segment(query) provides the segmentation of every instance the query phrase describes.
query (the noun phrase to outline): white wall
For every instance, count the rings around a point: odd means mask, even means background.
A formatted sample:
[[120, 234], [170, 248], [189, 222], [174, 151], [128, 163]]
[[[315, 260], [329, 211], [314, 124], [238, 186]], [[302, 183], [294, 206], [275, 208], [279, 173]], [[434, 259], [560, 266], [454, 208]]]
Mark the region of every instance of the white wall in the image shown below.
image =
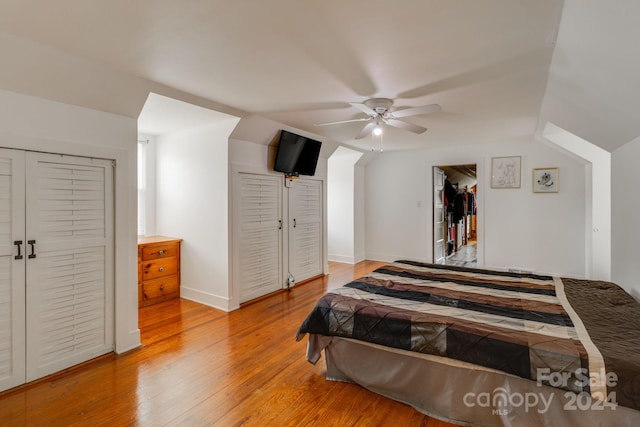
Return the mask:
[[547, 123], [544, 129], [544, 139], [567, 151], [570, 156], [577, 156], [577, 159], [587, 165], [587, 174], [585, 178], [587, 182], [586, 207], [585, 247], [586, 251], [587, 275], [591, 278], [603, 280], [611, 280], [611, 153], [551, 123]]
[[47, 100], [41, 98], [0, 90], [0, 147], [13, 148], [110, 159], [116, 160], [114, 177], [115, 205], [115, 302], [115, 350], [121, 353], [140, 345], [138, 323], [137, 290], [137, 217], [136, 212], [137, 189], [136, 185], [137, 127], [135, 119]]
[[[495, 268], [516, 268], [566, 276], [585, 277], [586, 271], [584, 248], [585, 244], [585, 166], [574, 159], [539, 142], [529, 139], [505, 143], [405, 152], [383, 152], [368, 164], [366, 172], [365, 204], [366, 208], [366, 244], [367, 258], [387, 261], [403, 258], [432, 262], [432, 167], [436, 165], [476, 164], [478, 177], [478, 261], [480, 265]], [[501, 156], [522, 156], [521, 189], [490, 189], [490, 170], [491, 158]], [[560, 167], [560, 192], [556, 194], [537, 194], [532, 192], [532, 169], [539, 167]]]
[[354, 264], [357, 260], [355, 242], [355, 230], [356, 220], [355, 215], [356, 207], [355, 202], [356, 180], [355, 165], [362, 153], [343, 147], [339, 147], [328, 160], [327, 177], [327, 220], [328, 254], [329, 260]]
[[638, 224], [638, 218], [640, 214], [640, 197], [637, 196], [640, 188], [640, 173], [638, 173], [638, 162], [640, 158], [640, 137], [615, 150], [612, 155], [612, 280], [633, 295], [636, 299], [640, 300], [640, 250], [638, 244], [640, 240], [640, 228]]
[[[144, 206], [144, 218], [146, 231], [145, 236], [156, 235], [156, 169], [157, 165], [156, 158], [157, 158], [156, 151], [157, 145], [155, 135], [138, 134], [138, 141], [146, 141], [144, 151], [146, 158], [142, 160], [144, 164], [144, 171], [142, 171], [146, 180], [146, 186]], [[141, 171], [138, 171], [139, 176]], [[137, 213], [140, 215], [140, 211]]]
[[184, 239], [181, 246], [181, 296], [224, 310], [230, 309], [229, 268], [228, 197], [228, 139], [239, 119], [232, 118], [226, 121], [157, 137], [156, 157], [156, 234]]
[[[429, 201], [426, 158], [424, 152], [383, 152], [369, 162], [366, 168], [365, 196], [366, 258], [371, 259], [389, 261], [400, 258], [427, 260], [429, 256], [427, 250], [427, 210], [425, 201]], [[419, 202], [423, 203], [421, 207], [417, 207]]]

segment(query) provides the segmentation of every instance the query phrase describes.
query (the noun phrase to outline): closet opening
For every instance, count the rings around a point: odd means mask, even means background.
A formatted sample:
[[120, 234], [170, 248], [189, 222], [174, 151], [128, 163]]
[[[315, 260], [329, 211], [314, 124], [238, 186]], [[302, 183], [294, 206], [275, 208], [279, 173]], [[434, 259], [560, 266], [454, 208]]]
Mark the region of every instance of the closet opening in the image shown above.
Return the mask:
[[433, 166], [433, 262], [437, 264], [468, 266], [477, 267], [477, 169], [475, 164], [458, 165]]

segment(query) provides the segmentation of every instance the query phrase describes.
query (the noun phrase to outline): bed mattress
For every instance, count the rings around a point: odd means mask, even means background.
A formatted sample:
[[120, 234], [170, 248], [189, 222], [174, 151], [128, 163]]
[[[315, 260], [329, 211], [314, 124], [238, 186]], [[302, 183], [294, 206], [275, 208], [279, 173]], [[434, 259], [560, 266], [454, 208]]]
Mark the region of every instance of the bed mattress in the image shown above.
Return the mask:
[[[308, 333], [314, 336], [347, 338], [388, 348], [437, 357], [451, 364], [462, 363], [528, 381], [536, 387], [548, 387], [581, 399], [588, 397], [588, 406], [613, 411], [620, 406], [632, 409], [634, 413], [640, 408], [640, 304], [614, 283], [421, 263], [412, 261], [395, 261], [324, 295], [317, 303], [298, 331], [297, 340]], [[309, 345], [308, 358], [313, 364], [319, 359], [322, 346]]]

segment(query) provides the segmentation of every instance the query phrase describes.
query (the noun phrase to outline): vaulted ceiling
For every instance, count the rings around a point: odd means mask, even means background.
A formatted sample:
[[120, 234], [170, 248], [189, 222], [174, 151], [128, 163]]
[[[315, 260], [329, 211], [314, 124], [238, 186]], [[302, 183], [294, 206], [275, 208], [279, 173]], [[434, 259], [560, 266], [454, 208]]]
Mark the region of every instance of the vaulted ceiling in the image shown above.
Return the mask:
[[364, 113], [351, 105], [373, 97], [391, 98], [396, 109], [438, 103], [443, 111], [405, 118], [429, 130], [421, 135], [394, 128], [385, 128], [385, 150], [493, 142], [533, 137], [548, 120], [610, 151], [640, 135], [640, 30], [635, 21], [640, 14], [640, 5], [634, 0], [523, 0], [410, 0], [399, 2], [368, 0], [305, 2], [293, 0], [249, 1], [214, 0], [202, 1], [112, 0], [98, 3], [81, 0], [0, 0], [0, 53], [4, 59], [0, 71], [0, 87], [137, 118], [150, 90], [225, 113], [243, 116], [260, 116], [324, 138], [357, 147], [364, 141], [354, 139], [364, 123], [357, 122], [318, 127], [318, 123], [363, 118]]

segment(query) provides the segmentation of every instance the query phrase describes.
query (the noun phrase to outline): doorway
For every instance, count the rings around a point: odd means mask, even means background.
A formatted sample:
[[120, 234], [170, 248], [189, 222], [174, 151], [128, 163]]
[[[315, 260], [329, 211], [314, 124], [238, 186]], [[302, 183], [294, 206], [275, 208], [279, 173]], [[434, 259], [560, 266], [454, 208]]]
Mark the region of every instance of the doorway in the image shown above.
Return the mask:
[[439, 264], [477, 267], [477, 169], [475, 164], [468, 164], [464, 165], [433, 166], [433, 262]]

